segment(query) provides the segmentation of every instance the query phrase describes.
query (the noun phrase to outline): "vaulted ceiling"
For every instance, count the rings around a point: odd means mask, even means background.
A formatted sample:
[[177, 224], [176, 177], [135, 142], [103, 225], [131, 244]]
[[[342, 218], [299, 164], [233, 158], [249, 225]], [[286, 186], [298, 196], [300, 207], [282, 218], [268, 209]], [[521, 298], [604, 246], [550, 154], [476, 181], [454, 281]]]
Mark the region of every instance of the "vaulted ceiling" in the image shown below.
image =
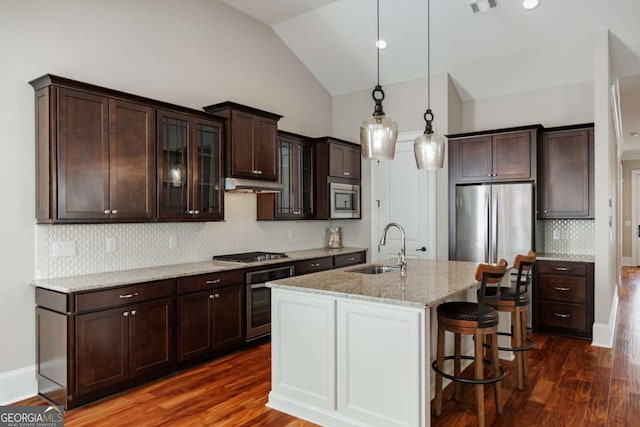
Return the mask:
[[[626, 148], [640, 150], [640, 137], [629, 137], [630, 132], [640, 132], [640, 78], [634, 77], [640, 74], [640, 0], [541, 0], [540, 6], [533, 10], [524, 10], [521, 0], [497, 0], [498, 7], [484, 13], [474, 14], [467, 0], [431, 0], [431, 74], [450, 73], [463, 99], [479, 99], [593, 80], [594, 58], [594, 33], [607, 27], [611, 32], [612, 76], [620, 78], [623, 134]], [[333, 96], [373, 87], [376, 80], [376, 1], [370, 0], [221, 0], [270, 26]], [[380, 35], [389, 45], [380, 55], [380, 77], [382, 85], [424, 77], [427, 72], [427, 0], [380, 0]], [[628, 146], [637, 140], [637, 147]]]

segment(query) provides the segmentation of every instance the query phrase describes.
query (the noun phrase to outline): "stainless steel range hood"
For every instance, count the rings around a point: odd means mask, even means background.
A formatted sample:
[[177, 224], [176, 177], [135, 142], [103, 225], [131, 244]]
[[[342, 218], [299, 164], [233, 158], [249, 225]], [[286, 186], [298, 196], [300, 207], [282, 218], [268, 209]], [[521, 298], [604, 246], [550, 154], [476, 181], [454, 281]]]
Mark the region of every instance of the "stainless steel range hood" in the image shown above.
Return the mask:
[[281, 183], [272, 181], [266, 181], [249, 179], [227, 178], [225, 180], [225, 191], [230, 192], [260, 193], [275, 193], [281, 191], [283, 187]]

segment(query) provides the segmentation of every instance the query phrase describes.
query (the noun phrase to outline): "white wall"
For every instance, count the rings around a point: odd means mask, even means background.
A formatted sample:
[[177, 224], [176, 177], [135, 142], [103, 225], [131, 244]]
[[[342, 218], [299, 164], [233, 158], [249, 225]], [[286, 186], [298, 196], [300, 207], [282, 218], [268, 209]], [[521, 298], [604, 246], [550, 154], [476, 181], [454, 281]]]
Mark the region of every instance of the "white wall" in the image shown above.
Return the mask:
[[[0, 358], [0, 403], [8, 400], [6, 382], [35, 364], [34, 295], [30, 282], [35, 276], [36, 254], [34, 142], [34, 92], [27, 82], [37, 77], [49, 73], [194, 108], [226, 100], [231, 100], [283, 115], [279, 128], [312, 136], [329, 134], [331, 130], [331, 98], [327, 92], [273, 32], [270, 28], [219, 2], [210, 0], [135, 0], [83, 1], [63, 0], [2, 2], [0, 17], [0, 126], [2, 133], [0, 144], [5, 182], [0, 220], [0, 233], [3, 243], [0, 247], [0, 341], [5, 347]], [[280, 227], [259, 226], [262, 241], [271, 241], [280, 248], [288, 240], [287, 233], [280, 233]], [[320, 222], [291, 225], [295, 232], [316, 236], [308, 245], [316, 245], [322, 241]], [[240, 229], [236, 240], [251, 240], [253, 236]], [[60, 232], [73, 234], [83, 226], [71, 226]], [[190, 225], [190, 232], [197, 232], [198, 227], [209, 228], [217, 225]], [[16, 398], [30, 391], [13, 391]], [[211, 254], [203, 252], [200, 259], [207, 259]], [[91, 243], [103, 244], [101, 235], [96, 241]], [[345, 242], [355, 243], [347, 234]], [[46, 247], [39, 256], [46, 257]]]
[[467, 132], [535, 124], [541, 124], [548, 127], [594, 122], [593, 84], [592, 80], [569, 85], [476, 100], [466, 100], [463, 104], [463, 131]]

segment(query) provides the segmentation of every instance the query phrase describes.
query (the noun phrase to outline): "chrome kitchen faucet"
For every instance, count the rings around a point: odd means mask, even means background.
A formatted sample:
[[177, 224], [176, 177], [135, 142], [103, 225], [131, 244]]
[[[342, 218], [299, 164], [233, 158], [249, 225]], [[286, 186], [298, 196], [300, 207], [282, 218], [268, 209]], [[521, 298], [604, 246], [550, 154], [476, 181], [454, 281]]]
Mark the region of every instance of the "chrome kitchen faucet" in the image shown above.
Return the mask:
[[401, 276], [406, 276], [407, 271], [406, 248], [406, 236], [405, 231], [402, 226], [397, 223], [393, 222], [386, 225], [383, 230], [382, 235], [378, 244], [384, 246], [386, 243], [386, 236], [389, 228], [394, 227], [398, 228], [401, 234], [401, 249], [398, 255], [398, 264], [401, 268]]

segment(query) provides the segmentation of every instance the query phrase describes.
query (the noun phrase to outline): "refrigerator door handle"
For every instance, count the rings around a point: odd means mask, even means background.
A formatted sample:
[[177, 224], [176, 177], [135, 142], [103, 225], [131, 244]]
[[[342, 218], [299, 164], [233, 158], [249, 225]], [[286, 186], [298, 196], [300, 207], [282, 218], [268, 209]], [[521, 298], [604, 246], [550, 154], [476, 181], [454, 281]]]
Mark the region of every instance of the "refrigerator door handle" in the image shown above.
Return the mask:
[[490, 240], [491, 226], [491, 220], [490, 199], [489, 201], [490, 195], [490, 191], [486, 191], [484, 199], [484, 210], [486, 214], [487, 221], [486, 228], [487, 232], [485, 234], [485, 240], [484, 244], [485, 248], [485, 262], [491, 262]]
[[491, 262], [495, 264], [498, 262], [498, 233], [499, 231], [498, 226], [499, 222], [498, 197], [498, 193], [492, 193], [492, 221], [493, 221], [491, 234], [492, 240], [491, 244], [493, 252], [492, 255]]

